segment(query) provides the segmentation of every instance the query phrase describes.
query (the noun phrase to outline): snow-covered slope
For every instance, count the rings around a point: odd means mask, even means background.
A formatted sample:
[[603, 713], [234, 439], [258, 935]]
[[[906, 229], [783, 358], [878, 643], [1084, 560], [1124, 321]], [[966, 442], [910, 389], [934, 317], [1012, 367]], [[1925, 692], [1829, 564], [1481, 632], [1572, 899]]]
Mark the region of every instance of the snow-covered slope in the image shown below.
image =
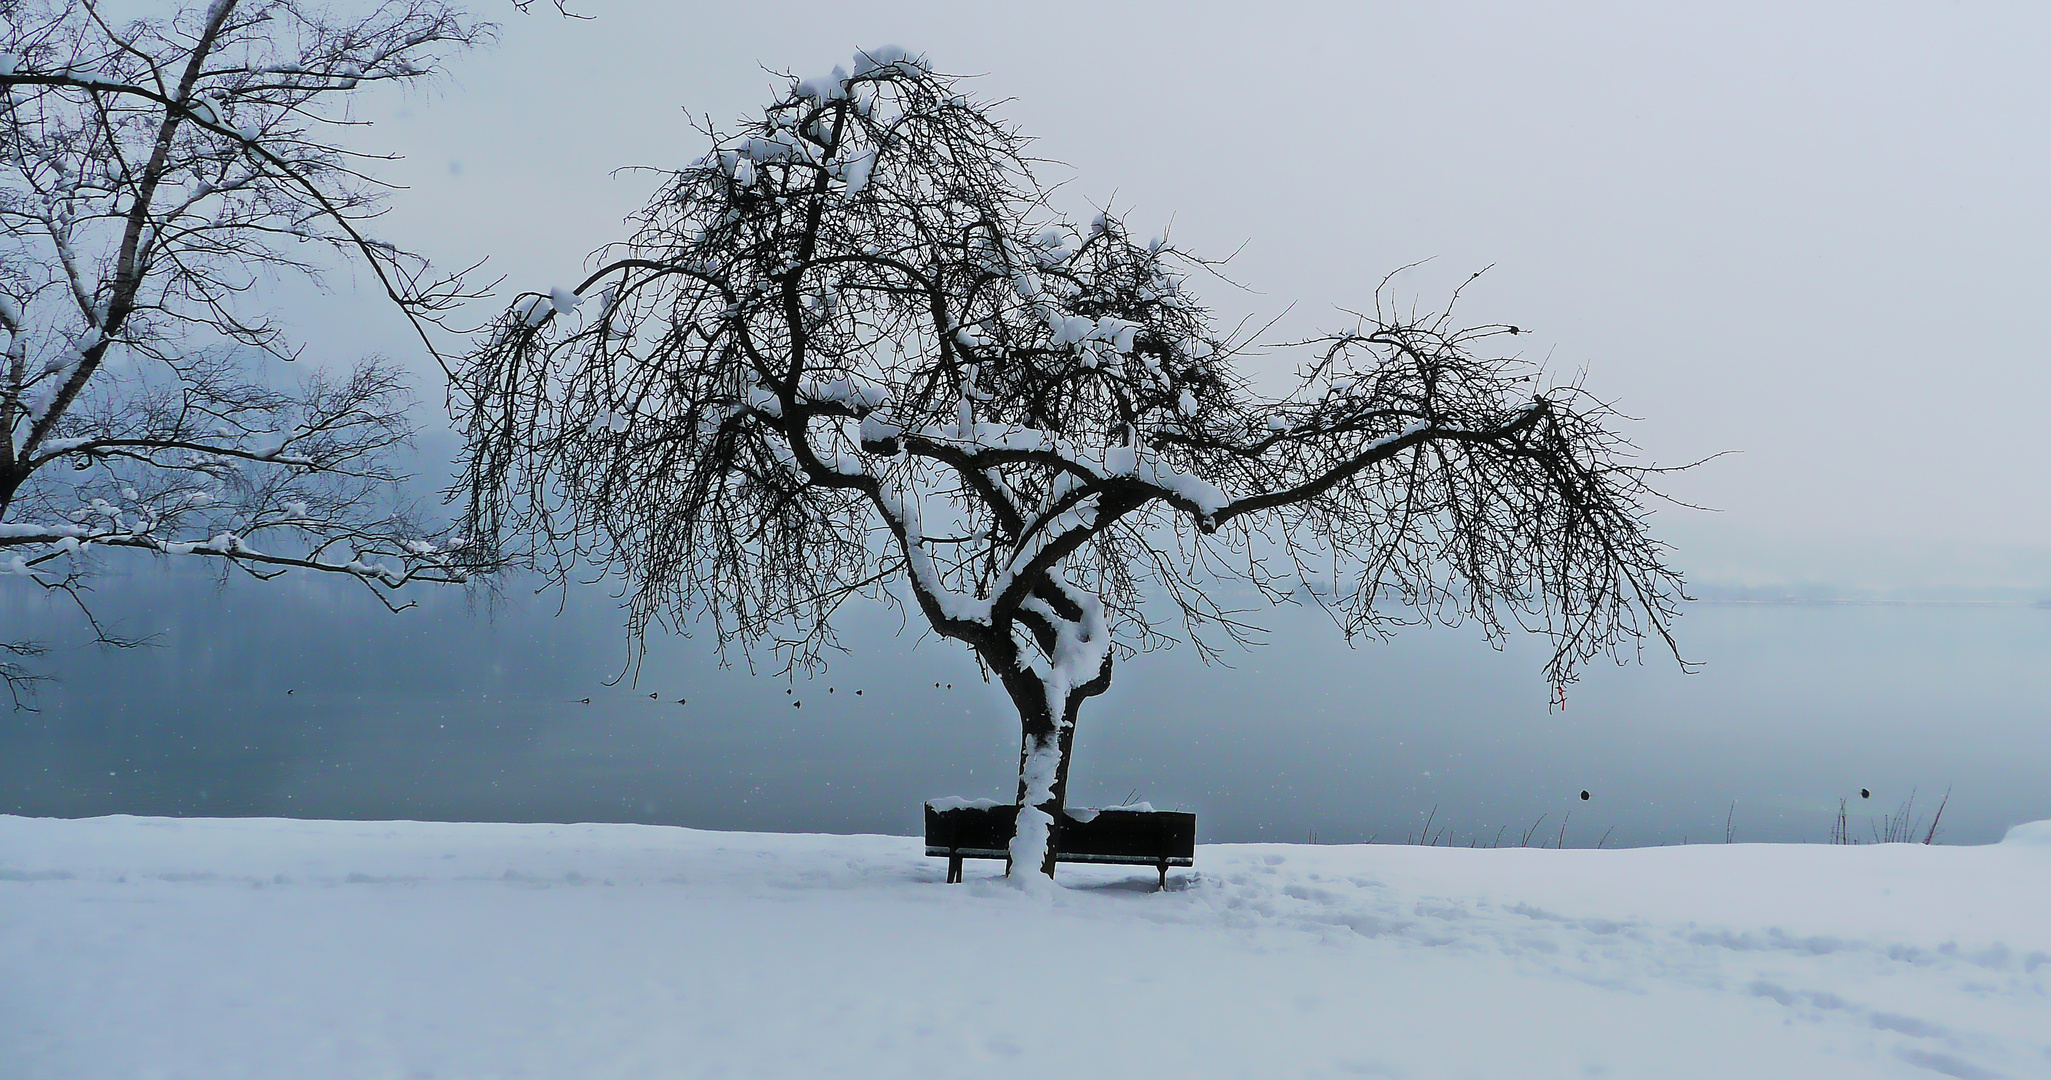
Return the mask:
[[1232, 845], [1200, 847], [1196, 868], [1156, 894], [1148, 869], [1063, 868], [1064, 889], [1036, 896], [1004, 886], [984, 862], [958, 887], [907, 837], [711, 833], [658, 827], [105, 818], [79, 821], [0, 817], [0, 1076], [24, 1080], [695, 1077], [2051, 1077], [2051, 822], [2022, 827], [1988, 847], [1706, 846], [1615, 851]]

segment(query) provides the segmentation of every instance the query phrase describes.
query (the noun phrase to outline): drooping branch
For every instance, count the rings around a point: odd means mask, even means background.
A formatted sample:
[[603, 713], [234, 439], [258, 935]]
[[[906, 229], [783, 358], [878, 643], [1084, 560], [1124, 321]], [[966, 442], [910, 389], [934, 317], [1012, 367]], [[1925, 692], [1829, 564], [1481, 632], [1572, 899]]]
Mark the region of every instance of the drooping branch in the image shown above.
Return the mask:
[[47, 676], [19, 662], [19, 659], [41, 657], [47, 650], [37, 643], [0, 641], [0, 665], [0, 680], [9, 694], [11, 708], [17, 711], [32, 709], [36, 684], [45, 680]]

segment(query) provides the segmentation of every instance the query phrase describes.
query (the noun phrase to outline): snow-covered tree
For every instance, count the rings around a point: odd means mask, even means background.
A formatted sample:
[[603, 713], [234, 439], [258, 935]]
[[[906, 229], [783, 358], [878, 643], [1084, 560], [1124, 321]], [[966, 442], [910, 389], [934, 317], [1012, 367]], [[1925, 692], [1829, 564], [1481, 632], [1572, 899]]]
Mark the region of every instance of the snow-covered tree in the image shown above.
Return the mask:
[[[490, 31], [436, 0], [385, 0], [349, 16], [295, 0], [223, 0], [121, 23], [91, 0], [0, 0], [0, 434], [0, 578], [78, 600], [97, 551], [203, 557], [263, 579], [293, 568], [351, 576], [380, 596], [411, 581], [460, 578], [439, 537], [396, 507], [393, 449], [411, 434], [403, 373], [380, 359], [286, 380], [275, 366], [300, 354], [257, 296], [269, 280], [350, 266], [368, 274], [422, 330], [461, 296], [461, 277], [435, 277], [424, 261], [370, 231], [386, 188], [368, 174], [379, 158], [345, 148], [351, 95], [375, 86], [418, 82], [434, 74], [438, 54], [477, 43]], [[0, 628], [0, 670], [17, 706], [33, 672], [20, 661], [41, 647], [11, 627]]]
[[486, 553], [529, 559], [558, 580], [595, 566], [624, 582], [634, 641], [657, 625], [708, 618], [723, 642], [771, 645], [788, 665], [815, 665], [836, 643], [833, 618], [852, 597], [911, 604], [937, 635], [963, 643], [1009, 694], [1023, 726], [1012, 864], [1053, 872], [1050, 826], [1063, 803], [1079, 707], [1109, 686], [1118, 660], [1176, 637], [1208, 650], [1248, 629], [1218, 598], [1220, 581], [1243, 578], [1276, 602], [1297, 598], [1308, 579], [1348, 635], [1406, 621], [1475, 620], [1497, 637], [1518, 624], [1551, 636], [1550, 679], [1564, 684], [1581, 661], [1668, 631], [1681, 583], [1645, 530], [1646, 470], [1633, 466], [1608, 409], [1573, 386], [1541, 388], [1530, 365], [1480, 352], [1515, 327], [1458, 328], [1445, 314], [1400, 319], [1385, 309], [1343, 333], [1299, 345], [1300, 378], [1283, 396], [1257, 394], [1236, 364], [1245, 344], [1219, 333], [1184, 284], [1205, 263], [1161, 240], [1136, 240], [1113, 214], [1075, 223], [1053, 208], [1017, 133], [919, 57], [891, 49], [857, 54], [851, 69], [793, 85], [761, 115], [666, 181], [627, 242], [602, 250], [581, 283], [523, 296], [458, 374], [469, 446], [467, 527]]

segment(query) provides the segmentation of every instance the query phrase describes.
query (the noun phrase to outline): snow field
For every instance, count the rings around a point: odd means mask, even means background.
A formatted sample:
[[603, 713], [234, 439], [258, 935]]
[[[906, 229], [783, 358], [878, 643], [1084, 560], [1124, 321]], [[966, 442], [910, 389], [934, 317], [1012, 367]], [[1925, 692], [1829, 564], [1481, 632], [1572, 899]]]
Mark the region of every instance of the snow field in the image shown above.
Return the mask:
[[1613, 851], [1467, 850], [1384, 846], [1209, 845], [1158, 894], [1148, 869], [1062, 867], [1063, 889], [1022, 893], [972, 861], [966, 885], [940, 885], [945, 865], [907, 837], [719, 833], [645, 826], [105, 818], [78, 821], [0, 817], [0, 1076], [30, 1080], [255, 1078], [1180, 1076], [1185, 1077], [2051, 1077], [2051, 822], [2022, 827], [1988, 847], [1731, 845]]

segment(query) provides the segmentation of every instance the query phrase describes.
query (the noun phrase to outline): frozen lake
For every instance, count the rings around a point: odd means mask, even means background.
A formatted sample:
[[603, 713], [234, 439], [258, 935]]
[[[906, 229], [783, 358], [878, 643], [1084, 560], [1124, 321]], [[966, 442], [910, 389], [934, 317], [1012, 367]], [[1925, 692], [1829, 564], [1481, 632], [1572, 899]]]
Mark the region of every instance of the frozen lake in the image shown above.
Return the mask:
[[[1441, 842], [1649, 845], [1740, 841], [1824, 841], [1843, 797], [1858, 837], [1914, 793], [1922, 815], [1950, 788], [1940, 839], [1990, 843], [2010, 825], [2051, 815], [2051, 609], [2028, 607], [1698, 604], [1680, 626], [1695, 675], [1652, 653], [1643, 666], [1597, 666], [1551, 711], [1533, 642], [1497, 654], [1468, 630], [1414, 630], [1349, 651], [1322, 616], [1297, 610], [1273, 614], [1274, 643], [1206, 669], [1188, 649], [1131, 658], [1083, 716], [1072, 799], [1083, 806], [1139, 799], [1198, 812], [1204, 842], [1414, 840], [1428, 821]], [[870, 615], [844, 637], [852, 650], [821, 677], [788, 681], [717, 665], [704, 639], [656, 642], [635, 684], [604, 685], [624, 662], [616, 616], [603, 595], [572, 596], [566, 612], [523, 595], [490, 618], [454, 595], [427, 596], [422, 608], [388, 618], [322, 583], [229, 588], [107, 579], [101, 595], [136, 629], [163, 629], [158, 648], [120, 655], [62, 649], [37, 713], [0, 714], [0, 813], [72, 816], [110, 813], [532, 821], [637, 821], [722, 829], [914, 833], [922, 799], [944, 795], [1009, 797], [1018, 735], [1007, 703], [960, 650]]]

